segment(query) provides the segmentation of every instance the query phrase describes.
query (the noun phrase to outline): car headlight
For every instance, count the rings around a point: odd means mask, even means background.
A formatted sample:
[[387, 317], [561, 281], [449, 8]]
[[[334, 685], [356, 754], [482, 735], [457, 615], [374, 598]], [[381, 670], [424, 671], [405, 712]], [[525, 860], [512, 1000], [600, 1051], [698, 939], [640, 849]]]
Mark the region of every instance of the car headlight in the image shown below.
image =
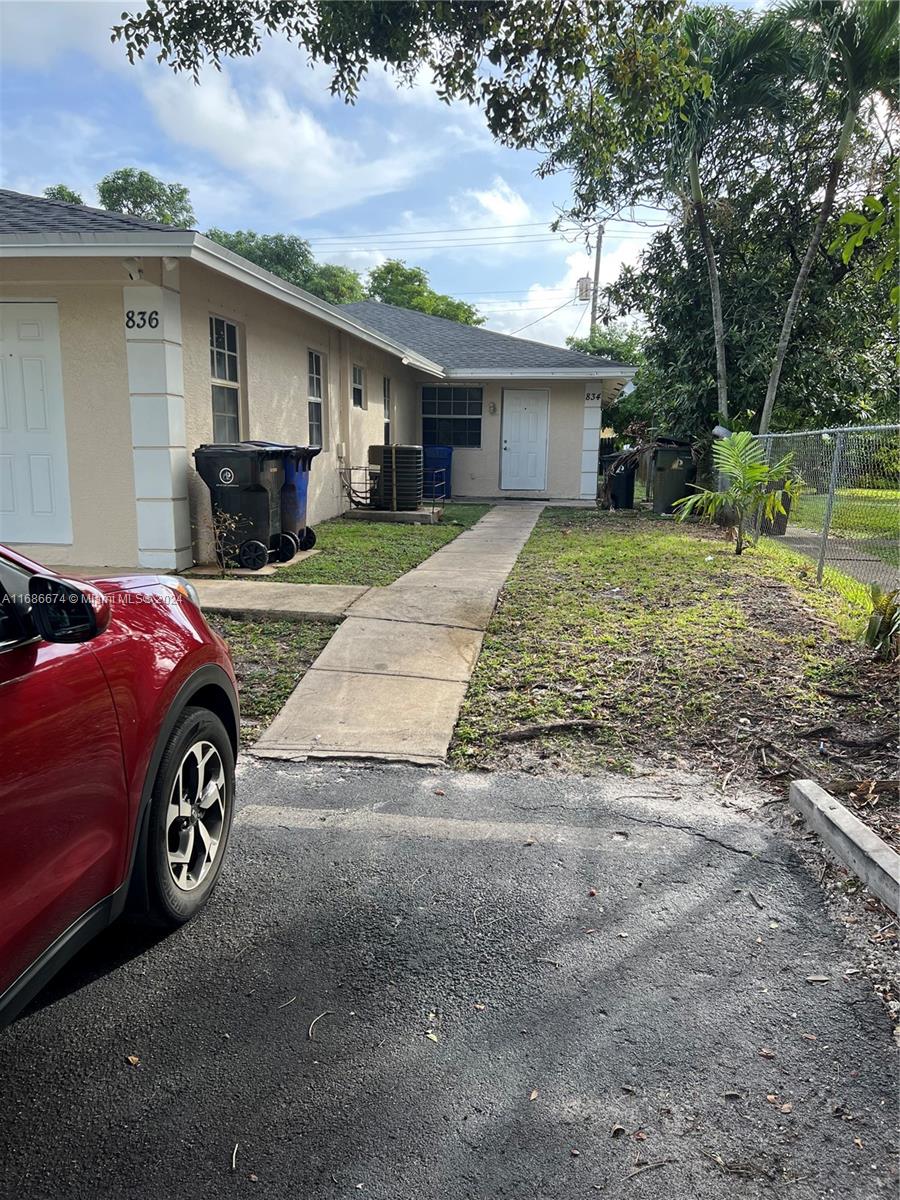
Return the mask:
[[190, 600], [199, 610], [201, 608], [200, 599], [197, 590], [191, 581], [179, 576], [166, 576], [163, 581], [176, 592]]

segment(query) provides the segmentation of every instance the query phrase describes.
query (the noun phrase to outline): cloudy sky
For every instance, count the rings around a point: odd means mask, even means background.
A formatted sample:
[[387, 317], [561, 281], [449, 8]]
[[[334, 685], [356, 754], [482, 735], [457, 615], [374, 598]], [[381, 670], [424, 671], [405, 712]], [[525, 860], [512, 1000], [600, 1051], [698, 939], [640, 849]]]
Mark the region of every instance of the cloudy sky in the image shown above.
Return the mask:
[[[504, 149], [490, 139], [478, 110], [439, 103], [425, 78], [413, 90], [398, 85], [381, 70], [374, 71], [354, 108], [329, 95], [327, 74], [309, 70], [300, 51], [280, 40], [271, 40], [256, 58], [229, 64], [220, 75], [210, 70], [199, 85], [153, 62], [130, 66], [120, 46], [110, 44], [110, 27], [122, 15], [123, 0], [90, 4], [84, 0], [0, 0], [0, 185], [38, 195], [47, 185], [64, 182], [95, 204], [95, 182], [112, 169], [131, 165], [188, 185], [201, 230], [214, 226], [295, 233], [309, 239], [318, 257], [364, 270], [390, 256], [427, 268], [433, 286], [477, 304], [492, 328], [555, 343], [587, 328], [586, 304], [575, 302], [575, 281], [592, 267], [582, 242], [550, 233], [549, 224], [568, 198], [567, 179], [538, 180], [536, 154]], [[623, 220], [607, 227], [601, 274], [604, 283], [637, 258], [651, 231]]]

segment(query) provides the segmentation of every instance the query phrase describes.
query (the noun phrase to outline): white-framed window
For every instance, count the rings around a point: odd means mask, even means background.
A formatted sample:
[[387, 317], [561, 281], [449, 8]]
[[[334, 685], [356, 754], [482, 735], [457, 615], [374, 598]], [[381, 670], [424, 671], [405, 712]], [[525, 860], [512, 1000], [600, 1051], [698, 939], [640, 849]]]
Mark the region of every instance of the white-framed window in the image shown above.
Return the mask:
[[446, 386], [428, 386], [422, 388], [422, 439], [424, 445], [447, 445], [457, 447], [481, 448], [483, 393], [481, 388]]
[[238, 329], [235, 324], [223, 318], [209, 315], [211, 393], [213, 425], [213, 441], [217, 443], [232, 443], [240, 440], [240, 388], [238, 342]]
[[390, 445], [392, 440], [391, 431], [391, 379], [388, 377], [383, 377], [384, 424], [384, 445]]
[[355, 364], [352, 367], [352, 387], [351, 391], [353, 408], [365, 408], [365, 371], [362, 366]]
[[318, 351], [308, 350], [308, 441], [311, 446], [324, 447], [324, 429], [323, 406], [325, 391], [324, 357]]

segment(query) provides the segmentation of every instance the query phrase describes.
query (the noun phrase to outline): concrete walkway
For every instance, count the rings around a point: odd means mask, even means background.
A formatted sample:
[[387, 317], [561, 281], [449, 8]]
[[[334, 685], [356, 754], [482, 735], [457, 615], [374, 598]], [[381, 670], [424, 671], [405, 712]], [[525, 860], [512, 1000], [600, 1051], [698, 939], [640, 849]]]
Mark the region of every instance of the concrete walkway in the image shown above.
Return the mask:
[[[897, 568], [868, 552], [862, 539], [841, 538], [833, 532], [829, 536], [825, 567], [832, 567], [867, 587], [873, 583], [877, 583], [887, 590], [896, 589], [900, 583]], [[786, 534], [774, 539], [818, 563], [822, 532], [789, 524]], [[890, 540], [885, 536], [885, 544]]]
[[255, 585], [251, 582], [191, 578], [205, 611], [231, 616], [267, 619], [321, 620], [340, 623], [347, 609], [370, 590], [365, 587], [341, 585], [273, 583]]
[[387, 588], [371, 588], [348, 606], [347, 617], [253, 749], [258, 756], [296, 760], [312, 757], [377, 759], [439, 765], [444, 759], [497, 597], [541, 511], [540, 503], [523, 503], [508, 507], [498, 506], [468, 530]]

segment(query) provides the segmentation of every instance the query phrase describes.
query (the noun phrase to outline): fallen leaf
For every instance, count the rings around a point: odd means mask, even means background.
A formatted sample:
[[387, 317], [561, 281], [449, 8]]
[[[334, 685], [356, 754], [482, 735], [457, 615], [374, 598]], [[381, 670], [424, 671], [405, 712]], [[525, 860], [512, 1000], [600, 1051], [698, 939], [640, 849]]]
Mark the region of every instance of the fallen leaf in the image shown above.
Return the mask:
[[595, 897], [597, 893], [596, 894], [596, 889], [592, 888], [590, 888], [587, 894], [591, 897]]
[[813, 975], [806, 977], [806, 982], [811, 983], [820, 983], [829, 982], [831, 977], [822, 975]]
[[788, 1114], [793, 1111], [793, 1105], [791, 1102], [787, 1102], [781, 1105], [780, 1110], [783, 1113]]
[[618, 935], [621, 938], [628, 938], [628, 933], [623, 932], [619, 932]]
[[580, 1155], [580, 1151], [576, 1149], [571, 1149], [570, 1153], [572, 1157], [579, 1157]]
[[525, 841], [524, 845], [527, 846], [531, 846], [535, 844], [535, 840], [532, 838], [530, 838]]
[[475, 1003], [473, 1008], [477, 1011], [485, 1011], [485, 1004], [481, 1003]]
[[859, 1149], [863, 1149], [863, 1143], [861, 1139], [857, 1137], [853, 1139], [853, 1144], [859, 1148]]
[[613, 1138], [617, 1138], [623, 1136], [627, 1132], [624, 1126], [615, 1123], [610, 1131]]
[[766, 1098], [767, 1102], [772, 1103], [772, 1104], [777, 1103], [778, 1098], [776, 1094], [767, 1094]]
[[446, 794], [444, 790], [440, 789], [434, 789], [434, 794], [438, 796], [445, 796]]
[[127, 1060], [130, 1065], [136, 1066], [140, 1064], [140, 1058], [136, 1055], [132, 1054], [127, 1056]]
[[258, 1180], [258, 1175], [252, 1173], [248, 1175], [248, 1179], [253, 1182], [259, 1181]]
[[530, 1094], [529, 1100], [533, 1102], [537, 1099], [539, 1094], [537, 1089], [533, 1089]]
[[646, 1140], [647, 1135], [644, 1131], [640, 1130], [634, 1134], [634, 1139], [640, 1141]]
[[742, 1094], [738, 1091], [734, 1090], [727, 1090], [723, 1093], [723, 1097], [727, 1099], [738, 1099], [742, 1098]]
[[817, 1041], [817, 1035], [810, 1033], [803, 1033], [801, 1036], [805, 1039], [811, 1041]]
[[776, 1058], [775, 1051], [768, 1047], [762, 1047], [759, 1051], [760, 1056], [770, 1060]]
[[434, 1031], [428, 1030], [424, 1036], [428, 1039], [436, 1043], [439, 1041], [438, 1035]]

